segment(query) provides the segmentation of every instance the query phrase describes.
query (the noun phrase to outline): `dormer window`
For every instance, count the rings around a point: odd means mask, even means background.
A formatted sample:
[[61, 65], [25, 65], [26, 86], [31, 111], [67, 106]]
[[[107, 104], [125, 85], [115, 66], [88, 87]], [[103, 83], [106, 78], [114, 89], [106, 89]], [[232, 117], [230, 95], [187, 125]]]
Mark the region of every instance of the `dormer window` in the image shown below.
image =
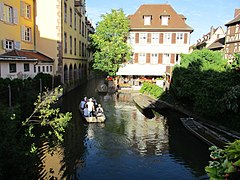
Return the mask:
[[148, 15], [145, 15], [143, 16], [144, 20], [144, 25], [151, 25], [151, 22], [152, 16]]
[[161, 25], [168, 25], [169, 23], [170, 16], [168, 15], [164, 15], [160, 16], [161, 21]]

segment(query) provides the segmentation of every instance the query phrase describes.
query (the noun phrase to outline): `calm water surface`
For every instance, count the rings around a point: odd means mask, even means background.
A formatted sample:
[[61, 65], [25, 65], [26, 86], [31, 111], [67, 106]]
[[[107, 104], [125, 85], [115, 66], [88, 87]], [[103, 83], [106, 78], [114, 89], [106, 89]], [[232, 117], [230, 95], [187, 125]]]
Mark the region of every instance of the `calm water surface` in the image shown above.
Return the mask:
[[[208, 179], [204, 171], [204, 167], [208, 164], [209, 158], [209, 153], [208, 146], [190, 134], [182, 125], [178, 119], [183, 116], [174, 112], [168, 111], [155, 114], [154, 118], [149, 119], [140, 112], [132, 101], [133, 94], [120, 93], [118, 94], [107, 94], [99, 95], [94, 91], [99, 82], [98, 80], [93, 80], [88, 83], [76, 89], [65, 96], [62, 101], [62, 107], [63, 111], [73, 111], [73, 119], [66, 135], [63, 151], [62, 169], [65, 169], [63, 175], [69, 179], [147, 179]], [[103, 107], [107, 118], [105, 124], [86, 124], [79, 114], [78, 107], [80, 100], [85, 96], [94, 96]]]

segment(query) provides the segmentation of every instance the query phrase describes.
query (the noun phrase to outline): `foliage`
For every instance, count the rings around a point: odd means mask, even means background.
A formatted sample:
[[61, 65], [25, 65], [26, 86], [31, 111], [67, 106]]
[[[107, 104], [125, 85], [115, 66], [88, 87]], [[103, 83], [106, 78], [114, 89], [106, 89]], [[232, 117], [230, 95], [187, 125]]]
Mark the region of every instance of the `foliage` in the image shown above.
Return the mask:
[[[60, 113], [60, 109], [58, 108], [51, 108], [51, 105], [57, 102], [58, 98], [58, 96], [62, 94], [63, 89], [59, 86], [52, 91], [50, 92], [48, 91], [44, 92], [42, 98], [39, 94], [38, 99], [35, 103], [34, 102], [35, 108], [33, 112], [30, 116], [30, 117], [26, 119], [26, 121], [22, 123], [23, 125], [28, 127], [26, 132], [29, 137], [35, 137], [35, 135], [33, 132], [34, 128], [44, 127], [48, 128], [47, 132], [43, 131], [44, 132], [39, 135], [39, 138], [44, 138], [53, 139], [54, 144], [58, 144], [58, 143], [63, 141], [63, 133], [64, 133], [69, 121], [71, 120], [72, 116], [72, 114], [68, 112], [66, 114]], [[36, 150], [35, 146], [32, 148]]]
[[148, 82], [144, 82], [142, 88], [141, 86], [140, 92], [143, 93], [148, 94], [156, 98], [158, 98], [162, 95], [163, 91], [163, 89], [155, 84]]
[[103, 20], [99, 22], [96, 28], [96, 33], [91, 35], [91, 40], [92, 44], [96, 49], [94, 54], [94, 58], [93, 69], [100, 70], [107, 73], [111, 76], [114, 76], [118, 70], [120, 65], [121, 64], [126, 61], [130, 58], [130, 47], [126, 41], [128, 36], [129, 26], [129, 20], [125, 15], [122, 9], [118, 10], [112, 10], [111, 12], [101, 16]]
[[202, 50], [197, 50], [190, 54], [186, 55], [182, 55], [181, 66], [176, 66], [173, 71], [172, 77], [172, 81], [170, 87], [169, 93], [178, 101], [192, 108], [192, 110], [206, 117], [218, 122], [231, 128], [236, 129], [240, 128], [240, 124], [239, 117], [240, 119], [239, 109], [240, 97], [239, 92], [240, 74], [235, 71], [229, 71], [226, 66], [227, 60], [222, 59], [222, 54], [219, 52], [215, 52], [204, 49]]
[[233, 60], [228, 66], [228, 68], [235, 71], [240, 72], [240, 54], [235, 53], [234, 56]]
[[223, 150], [218, 148], [214, 146], [210, 147], [211, 153], [210, 157], [211, 157], [213, 161], [210, 161], [208, 166], [205, 167], [205, 171], [207, 172], [211, 180], [220, 179], [227, 179], [225, 180], [235, 179], [240, 176], [240, 140], [236, 140], [235, 142], [231, 143]]

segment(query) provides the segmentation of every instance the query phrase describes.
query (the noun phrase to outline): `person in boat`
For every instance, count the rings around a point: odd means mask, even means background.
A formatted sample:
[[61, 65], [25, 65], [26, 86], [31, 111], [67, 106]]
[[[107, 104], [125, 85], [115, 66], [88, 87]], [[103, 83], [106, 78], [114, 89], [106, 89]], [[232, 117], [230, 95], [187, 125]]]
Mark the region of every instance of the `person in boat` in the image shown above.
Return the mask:
[[95, 107], [93, 101], [93, 100], [91, 97], [87, 103], [86, 103], [88, 110], [88, 116], [91, 117], [93, 116], [93, 112], [95, 111]]
[[98, 104], [98, 107], [96, 109], [96, 114], [97, 118], [98, 116], [102, 116], [103, 114], [103, 107], [102, 109], [101, 104]]
[[80, 104], [80, 108], [83, 110], [84, 109], [87, 102], [87, 97], [83, 97], [85, 98], [81, 100]]
[[83, 113], [85, 117], [88, 117], [89, 116], [88, 109], [87, 104], [83, 110]]

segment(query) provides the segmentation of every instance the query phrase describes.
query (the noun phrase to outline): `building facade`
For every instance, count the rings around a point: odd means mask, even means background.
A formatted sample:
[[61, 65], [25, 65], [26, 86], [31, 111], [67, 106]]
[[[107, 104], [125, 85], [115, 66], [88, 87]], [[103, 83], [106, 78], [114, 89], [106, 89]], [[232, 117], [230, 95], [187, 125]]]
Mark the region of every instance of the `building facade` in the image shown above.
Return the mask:
[[[36, 73], [43, 72], [48, 74], [47, 68], [51, 74], [60, 75], [62, 82], [66, 85], [77, 85], [79, 82], [87, 79], [90, 73], [89, 68], [89, 62], [91, 61], [92, 55], [89, 49], [89, 34], [94, 33], [94, 29], [91, 23], [86, 16], [86, 7], [85, 0], [23, 0], [19, 1], [13, 0], [0, 0], [0, 25], [1, 29], [0, 38], [2, 45], [0, 48], [0, 56], [2, 53], [0, 63], [4, 61], [4, 68], [6, 68], [7, 59], [6, 58], [10, 51], [16, 51], [20, 54], [25, 54], [25, 58], [23, 65], [32, 54], [36, 55], [28, 60], [28, 61], [39, 60], [35, 62], [35, 66], [30, 66], [32, 71]], [[43, 67], [44, 59], [35, 59], [46, 56], [51, 60], [47, 62], [53, 64]], [[17, 59], [15, 52], [10, 53], [15, 60]], [[2, 70], [0, 69], [0, 76], [3, 71], [6, 78], [6, 69]], [[22, 62], [18, 60], [18, 64]], [[41, 54], [44, 56], [37, 56]], [[9, 66], [9, 73], [10, 71], [10, 64]], [[11, 75], [11, 77], [17, 77]], [[14, 73], [19, 73], [18, 71]], [[34, 70], [36, 68], [36, 72]]]
[[129, 15], [130, 24], [130, 28], [129, 37], [128, 41], [132, 48], [132, 58], [128, 64], [123, 65], [119, 70], [117, 74], [119, 75], [152, 76], [162, 76], [166, 73], [171, 73], [172, 67], [176, 64], [180, 64], [180, 53], [188, 53], [189, 49], [190, 41], [190, 35], [193, 29], [185, 23], [186, 19], [183, 15], [179, 14], [173, 9], [171, 5], [167, 4], [145, 4], [140, 6], [136, 12], [132, 15]]
[[227, 27], [225, 42], [225, 58], [229, 59], [229, 60], [233, 59], [234, 52], [235, 53], [240, 53], [240, 9], [235, 9], [234, 17], [235, 18], [224, 25]]

